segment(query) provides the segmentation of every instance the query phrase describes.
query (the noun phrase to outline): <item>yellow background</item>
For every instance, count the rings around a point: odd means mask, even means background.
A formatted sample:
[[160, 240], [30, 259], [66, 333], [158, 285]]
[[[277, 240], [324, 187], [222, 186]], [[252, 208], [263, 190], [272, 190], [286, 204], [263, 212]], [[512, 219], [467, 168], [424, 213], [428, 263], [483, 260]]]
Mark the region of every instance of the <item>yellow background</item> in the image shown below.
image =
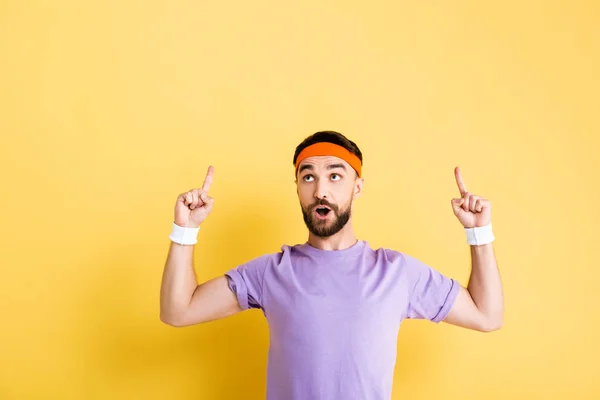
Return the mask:
[[340, 131], [356, 142], [364, 153], [365, 188], [354, 212], [356, 233], [374, 248], [387, 247], [408, 253], [467, 285], [471, 258], [462, 227], [452, 213], [450, 199], [459, 196], [452, 169], [459, 164], [469, 191], [492, 200], [496, 254], [504, 285], [506, 315], [503, 330], [487, 334], [427, 321], [405, 321], [400, 330], [393, 399], [600, 399], [599, 188], [600, 5], [593, 1], [471, 2], [313, 1], [302, 2], [0, 1], [1, 261], [0, 399], [264, 399], [269, 326], [257, 310], [178, 330], [159, 321], [159, 290], [177, 194], [202, 185], [208, 165], [215, 165], [213, 213], [201, 229], [194, 256], [199, 280], [206, 281], [249, 259], [307, 239], [295, 191], [292, 162], [294, 148], [305, 137], [324, 128]]

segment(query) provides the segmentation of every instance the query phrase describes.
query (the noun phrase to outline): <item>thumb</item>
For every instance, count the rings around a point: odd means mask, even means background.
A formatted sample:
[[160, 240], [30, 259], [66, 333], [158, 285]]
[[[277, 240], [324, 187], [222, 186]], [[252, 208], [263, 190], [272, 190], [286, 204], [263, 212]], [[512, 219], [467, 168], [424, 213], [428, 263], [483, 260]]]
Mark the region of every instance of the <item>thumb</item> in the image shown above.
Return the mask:
[[465, 199], [463, 198], [453, 198], [451, 202], [452, 206], [456, 212], [457, 209], [460, 209], [463, 204]]
[[201, 192], [200, 195], [201, 200], [205, 203], [208, 203], [209, 201], [209, 200], [208, 196], [206, 192]]
[[209, 197], [207, 193], [206, 192], [202, 192], [204, 193], [201, 193], [201, 198], [203, 202], [204, 202], [206, 207], [210, 208], [211, 207], [214, 200], [213, 198]]

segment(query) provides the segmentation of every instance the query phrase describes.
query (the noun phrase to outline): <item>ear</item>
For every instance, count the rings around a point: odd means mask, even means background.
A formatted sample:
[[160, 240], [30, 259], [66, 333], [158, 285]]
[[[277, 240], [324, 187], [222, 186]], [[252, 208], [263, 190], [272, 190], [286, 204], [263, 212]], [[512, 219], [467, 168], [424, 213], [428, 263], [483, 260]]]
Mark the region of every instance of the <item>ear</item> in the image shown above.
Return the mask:
[[364, 178], [357, 178], [354, 185], [353, 194], [353, 198], [355, 198], [359, 197], [362, 193], [364, 182]]

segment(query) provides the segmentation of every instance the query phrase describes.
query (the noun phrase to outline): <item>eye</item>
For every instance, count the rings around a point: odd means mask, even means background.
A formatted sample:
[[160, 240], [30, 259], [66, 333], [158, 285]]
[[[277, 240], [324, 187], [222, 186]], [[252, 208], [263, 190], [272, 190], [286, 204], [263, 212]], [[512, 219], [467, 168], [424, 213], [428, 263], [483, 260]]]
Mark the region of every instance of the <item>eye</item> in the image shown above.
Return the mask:
[[308, 177], [312, 177], [312, 175], [308, 174], [304, 176], [303, 179], [305, 181], [309, 181], [307, 179]]
[[[338, 179], [337, 180], [340, 180], [342, 178], [341, 175], [340, 175], [336, 173], [335, 173], [331, 175], [332, 177], [336, 176], [340, 178]], [[333, 179], [335, 180], [337, 179]]]

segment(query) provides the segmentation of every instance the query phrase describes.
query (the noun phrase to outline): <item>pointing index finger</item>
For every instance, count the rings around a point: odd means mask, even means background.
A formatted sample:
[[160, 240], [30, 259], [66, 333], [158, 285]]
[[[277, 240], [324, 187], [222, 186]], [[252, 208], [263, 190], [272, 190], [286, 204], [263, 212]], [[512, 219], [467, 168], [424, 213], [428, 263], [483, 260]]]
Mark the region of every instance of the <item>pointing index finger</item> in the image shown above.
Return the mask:
[[209, 189], [212, 183], [214, 171], [214, 167], [213, 166], [209, 166], [202, 188], [204, 191], [208, 192]]
[[459, 167], [455, 167], [455, 176], [458, 187], [460, 191], [461, 195], [467, 192], [467, 189], [461, 175]]

